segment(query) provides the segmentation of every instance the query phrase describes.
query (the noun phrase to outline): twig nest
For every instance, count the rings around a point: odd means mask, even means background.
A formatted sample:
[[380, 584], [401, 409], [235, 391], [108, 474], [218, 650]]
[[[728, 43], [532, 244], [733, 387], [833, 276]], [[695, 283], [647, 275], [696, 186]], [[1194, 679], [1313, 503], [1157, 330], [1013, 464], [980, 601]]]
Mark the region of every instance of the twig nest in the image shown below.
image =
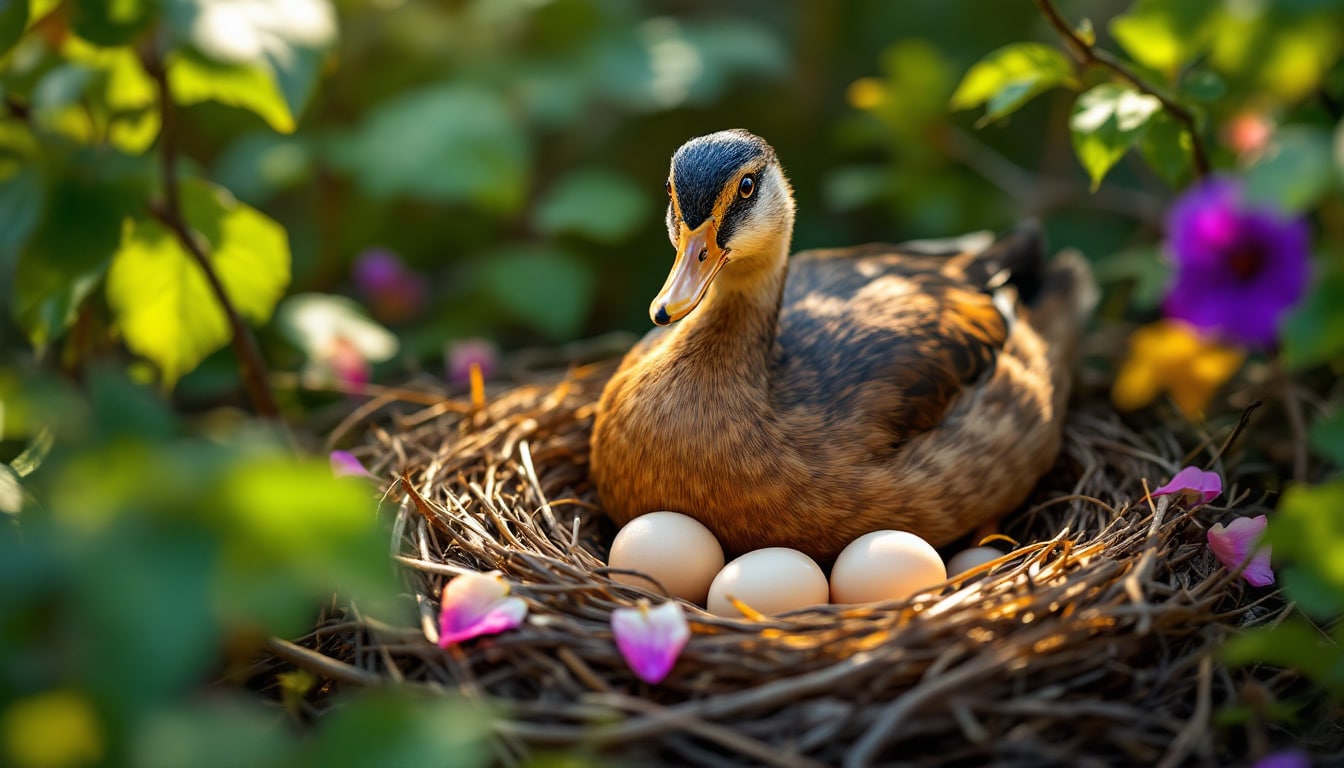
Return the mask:
[[832, 570], [830, 584], [830, 595], [832, 603], [864, 603], [907, 598], [927, 588], [941, 583], [947, 579], [947, 571], [941, 558], [935, 549], [920, 537], [906, 531], [882, 530], [864, 535], [850, 543], [839, 555]]

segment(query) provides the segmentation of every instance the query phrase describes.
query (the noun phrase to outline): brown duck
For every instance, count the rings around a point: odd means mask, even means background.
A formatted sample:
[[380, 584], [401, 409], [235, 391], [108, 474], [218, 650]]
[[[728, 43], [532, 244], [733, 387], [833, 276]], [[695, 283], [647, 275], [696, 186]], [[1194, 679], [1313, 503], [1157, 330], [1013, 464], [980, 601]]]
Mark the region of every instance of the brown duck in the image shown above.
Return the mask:
[[676, 254], [671, 272], [649, 311], [657, 327], [630, 351], [602, 394], [592, 441], [591, 470], [603, 507], [619, 525], [652, 510], [672, 510], [695, 517], [713, 531], [730, 555], [768, 546], [788, 546], [827, 561], [858, 536], [879, 529], [909, 530], [940, 546], [994, 520], [1021, 504], [1058, 453], [1074, 348], [1095, 293], [1084, 260], [1065, 253], [1046, 266], [1041, 237], [1031, 228], [992, 242], [984, 235], [953, 240], [808, 251], [789, 257], [795, 207], [792, 191], [772, 147], [755, 135], [735, 129], [693, 139], [674, 153], [668, 180], [667, 226]]

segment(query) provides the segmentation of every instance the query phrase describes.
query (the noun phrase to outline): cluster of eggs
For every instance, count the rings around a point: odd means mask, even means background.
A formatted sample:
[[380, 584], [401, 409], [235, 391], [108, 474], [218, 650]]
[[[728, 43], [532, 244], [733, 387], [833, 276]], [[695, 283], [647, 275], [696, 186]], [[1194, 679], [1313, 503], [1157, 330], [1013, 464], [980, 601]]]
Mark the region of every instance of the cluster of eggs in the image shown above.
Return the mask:
[[850, 543], [836, 559], [829, 579], [814, 560], [800, 551], [777, 546], [749, 552], [726, 564], [720, 544], [709, 529], [689, 516], [662, 510], [637, 517], [619, 531], [611, 547], [609, 562], [615, 580], [657, 591], [657, 587], [629, 570], [649, 575], [674, 596], [705, 606], [712, 614], [729, 617], [743, 616], [735, 600], [766, 616], [826, 603], [849, 604], [907, 598], [948, 578], [1001, 556], [998, 551], [983, 547], [965, 550], [945, 564], [933, 546], [909, 532], [886, 530], [869, 533]]

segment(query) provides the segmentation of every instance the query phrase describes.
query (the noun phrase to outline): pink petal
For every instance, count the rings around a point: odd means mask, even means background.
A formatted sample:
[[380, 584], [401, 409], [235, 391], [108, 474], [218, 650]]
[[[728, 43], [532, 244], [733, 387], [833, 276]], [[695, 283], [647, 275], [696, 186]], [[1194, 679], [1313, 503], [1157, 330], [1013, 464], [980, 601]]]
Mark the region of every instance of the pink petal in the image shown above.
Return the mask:
[[676, 602], [666, 602], [654, 609], [642, 604], [636, 608], [623, 608], [612, 611], [611, 622], [615, 642], [623, 658], [639, 678], [650, 684], [657, 684], [667, 677], [689, 639], [690, 631], [683, 608]]
[[520, 626], [527, 612], [526, 602], [516, 597], [508, 597], [509, 587], [496, 571], [490, 574], [469, 573], [455, 577], [444, 587], [441, 605], [439, 646], [444, 647], [483, 635], [499, 633]]
[[1194, 508], [1210, 502], [1222, 494], [1222, 480], [1216, 472], [1206, 472], [1191, 466], [1182, 469], [1166, 484], [1153, 491], [1150, 497], [1155, 498], [1165, 495], [1177, 495], [1176, 502]]
[[[1215, 524], [1206, 532], [1210, 548], [1220, 563], [1229, 570], [1234, 570], [1245, 562], [1254, 544], [1262, 535], [1267, 523], [1265, 514], [1254, 517], [1237, 518], [1227, 525]], [[1252, 586], [1266, 586], [1275, 582], [1275, 577], [1270, 565], [1271, 547], [1267, 545], [1258, 547], [1241, 575]]]
[[331, 470], [336, 477], [346, 476], [356, 476], [367, 477], [372, 476], [358, 459], [350, 452], [337, 450], [330, 453]]

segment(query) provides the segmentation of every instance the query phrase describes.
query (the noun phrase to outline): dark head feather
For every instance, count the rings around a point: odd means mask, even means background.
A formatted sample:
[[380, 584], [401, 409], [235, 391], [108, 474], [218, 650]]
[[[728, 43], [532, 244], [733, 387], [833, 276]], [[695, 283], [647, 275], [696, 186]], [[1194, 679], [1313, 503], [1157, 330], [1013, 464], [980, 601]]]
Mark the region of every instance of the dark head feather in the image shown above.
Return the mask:
[[[691, 230], [697, 227], [712, 215], [715, 202], [724, 185], [746, 164], [766, 164], [774, 159], [774, 150], [762, 139], [744, 130], [734, 129], [694, 138], [678, 148], [672, 159], [671, 176], [682, 219]], [[724, 241], [728, 233], [721, 227], [719, 240]], [[751, 204], [754, 197], [735, 202]]]

